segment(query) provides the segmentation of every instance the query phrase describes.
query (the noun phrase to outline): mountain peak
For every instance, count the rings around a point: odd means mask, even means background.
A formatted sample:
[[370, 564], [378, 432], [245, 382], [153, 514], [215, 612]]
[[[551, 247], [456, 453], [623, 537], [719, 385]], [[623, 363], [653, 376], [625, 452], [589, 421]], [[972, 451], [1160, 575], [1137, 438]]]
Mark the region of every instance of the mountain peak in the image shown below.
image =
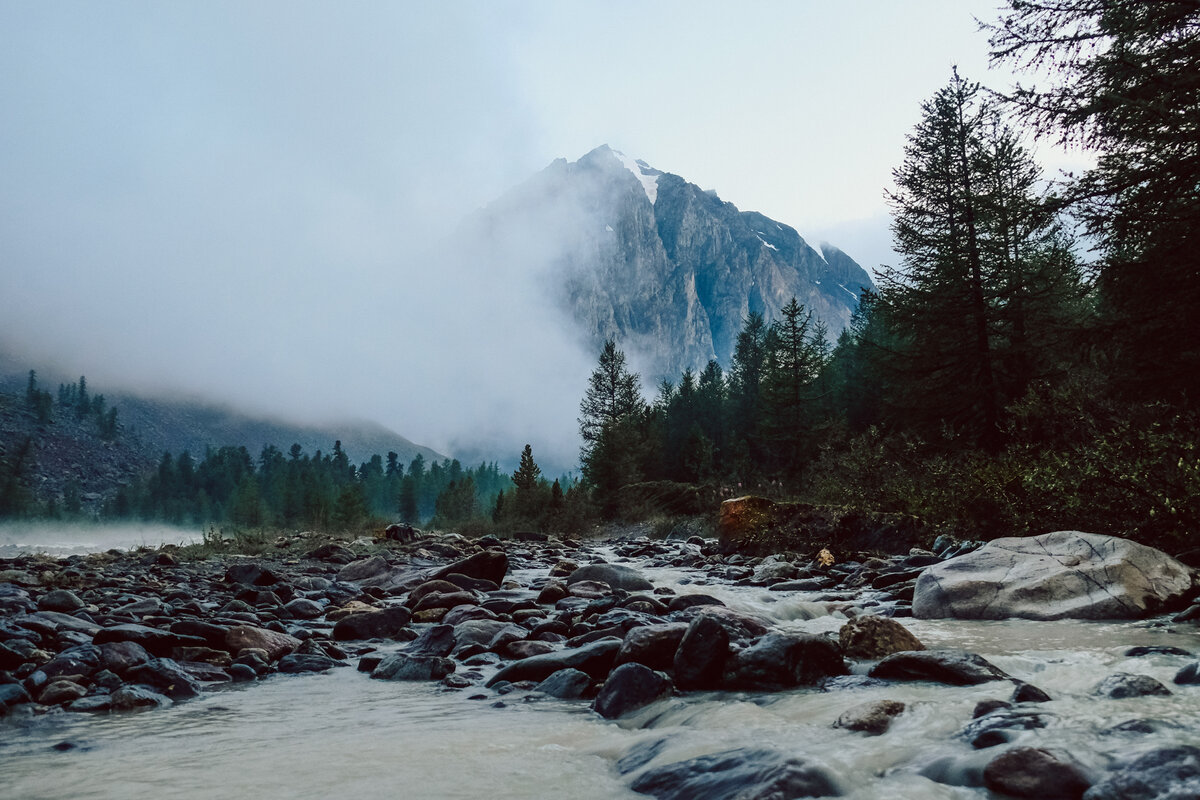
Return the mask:
[[614, 161], [634, 176], [640, 183], [649, 201], [652, 205], [656, 202], [658, 177], [665, 173], [652, 167], [643, 160], [633, 158], [618, 150], [612, 148], [607, 144], [602, 144], [586, 154], [579, 159], [580, 163], [589, 163], [594, 164]]

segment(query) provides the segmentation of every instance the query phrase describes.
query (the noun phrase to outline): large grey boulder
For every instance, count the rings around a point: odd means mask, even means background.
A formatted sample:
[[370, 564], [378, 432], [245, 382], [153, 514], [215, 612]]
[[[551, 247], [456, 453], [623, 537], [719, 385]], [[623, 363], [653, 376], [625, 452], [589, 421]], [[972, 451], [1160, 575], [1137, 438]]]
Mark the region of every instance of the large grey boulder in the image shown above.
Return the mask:
[[918, 618], [1000, 619], [1019, 618], [1042, 620], [1073, 619], [1136, 619], [1173, 607], [1188, 597], [1193, 585], [1193, 570], [1162, 552], [1123, 538], [1072, 531], [1061, 531], [1033, 537], [996, 539], [977, 550], [930, 567], [917, 580], [913, 602], [913, 615]]

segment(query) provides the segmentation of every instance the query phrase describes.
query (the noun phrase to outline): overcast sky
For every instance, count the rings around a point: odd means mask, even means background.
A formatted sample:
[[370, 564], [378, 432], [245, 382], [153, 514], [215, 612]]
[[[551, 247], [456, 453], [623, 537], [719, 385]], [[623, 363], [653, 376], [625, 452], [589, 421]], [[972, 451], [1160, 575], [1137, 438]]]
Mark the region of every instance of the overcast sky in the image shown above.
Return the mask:
[[[525, 442], [555, 464], [574, 461], [577, 404], [596, 354], [580, 353], [517, 264], [467, 281], [440, 269], [460, 220], [559, 156], [573, 160], [603, 142], [794, 227], [814, 244], [828, 239], [870, 269], [890, 258], [884, 190], [923, 100], [947, 82], [954, 64], [968, 77], [1003, 87], [1011, 78], [987, 72], [986, 39], [972, 18], [993, 19], [998, 0], [865, 0], [765, 2], [245, 2], [0, 2], [0, 346], [40, 367], [87, 374], [93, 387], [185, 392], [300, 419], [368, 418], [442, 451], [482, 444], [511, 461]], [[1051, 170], [1063, 159], [1044, 155]]]

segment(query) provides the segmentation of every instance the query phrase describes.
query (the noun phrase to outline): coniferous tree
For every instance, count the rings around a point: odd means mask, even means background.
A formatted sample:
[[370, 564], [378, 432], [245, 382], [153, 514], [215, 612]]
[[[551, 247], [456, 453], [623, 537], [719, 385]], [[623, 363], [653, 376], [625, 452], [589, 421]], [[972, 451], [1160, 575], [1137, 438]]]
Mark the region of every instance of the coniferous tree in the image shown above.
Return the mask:
[[620, 487], [641, 480], [646, 439], [645, 430], [645, 409], [640, 394], [639, 376], [627, 369], [624, 353], [617, 349], [614, 340], [608, 340], [603, 348], [597, 369], [591, 375], [586, 393], [581, 403], [579, 423], [584, 444], [581, 454], [581, 466], [585, 479], [599, 492], [607, 514], [616, 511], [616, 492]]
[[1136, 396], [1177, 400], [1200, 396], [1200, 207], [1200, 21], [1200, 3], [1190, 0], [1062, 0], [1054, 3], [1011, 0], [999, 23], [989, 26], [993, 59], [1046, 75], [1045, 84], [1019, 85], [1007, 98], [1039, 136], [1098, 151], [1097, 165], [1069, 184], [1065, 199], [1100, 246], [1101, 342], [1118, 366], [1117, 383]]

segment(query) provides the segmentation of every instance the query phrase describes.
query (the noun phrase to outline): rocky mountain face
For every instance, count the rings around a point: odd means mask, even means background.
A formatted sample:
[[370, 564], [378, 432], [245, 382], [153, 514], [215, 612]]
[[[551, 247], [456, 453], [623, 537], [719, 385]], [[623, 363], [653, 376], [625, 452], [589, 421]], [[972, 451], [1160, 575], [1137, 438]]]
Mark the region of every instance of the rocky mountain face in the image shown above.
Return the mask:
[[[676, 378], [685, 367], [700, 368], [713, 357], [727, 367], [746, 314], [759, 311], [771, 322], [793, 297], [826, 324], [833, 338], [848, 324], [862, 288], [873, 288], [869, 275], [845, 253], [827, 244], [815, 250], [792, 228], [755, 212], [746, 212], [678, 176], [656, 170], [604, 145], [571, 163], [561, 158], [482, 212], [476, 222], [484, 242], [483, 259], [532, 259], [549, 265], [555, 299], [573, 320], [579, 334], [595, 350], [609, 337], [615, 338], [649, 379]], [[537, 253], [528, 253], [532, 241], [537, 241]]]

